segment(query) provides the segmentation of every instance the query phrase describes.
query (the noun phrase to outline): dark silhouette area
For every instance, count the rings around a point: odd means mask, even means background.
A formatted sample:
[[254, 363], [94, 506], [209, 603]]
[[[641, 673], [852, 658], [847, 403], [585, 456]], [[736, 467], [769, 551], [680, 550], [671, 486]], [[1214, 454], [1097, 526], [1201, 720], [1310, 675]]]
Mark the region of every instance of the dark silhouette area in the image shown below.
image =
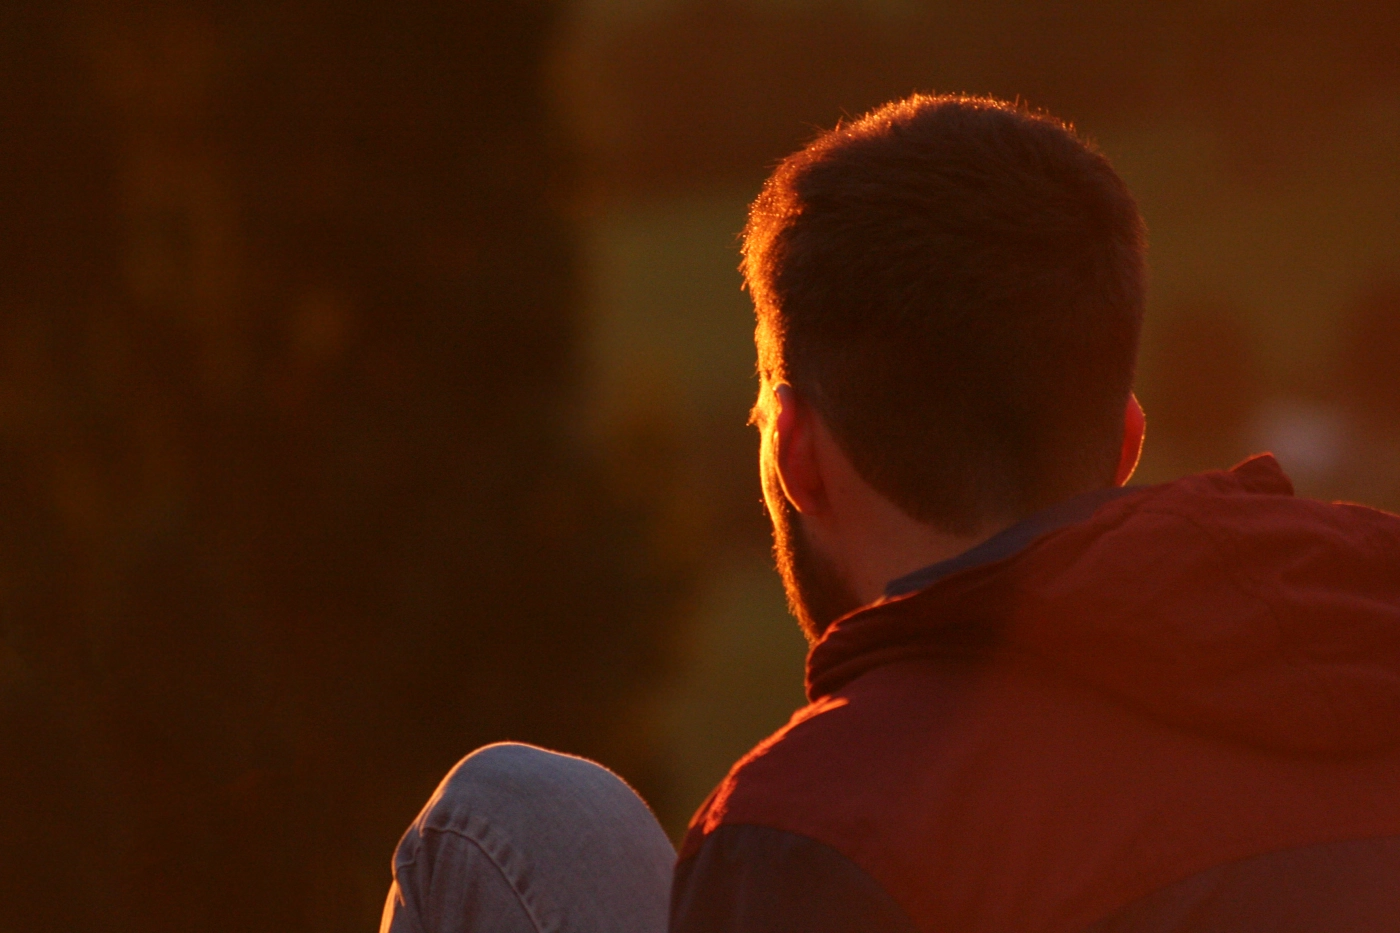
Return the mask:
[[553, 4], [17, 3], [0, 12], [3, 155], [0, 166], [0, 682], [0, 927], [25, 931], [370, 930], [376, 925], [394, 842], [450, 763], [478, 744], [510, 737], [598, 757], [650, 794], [665, 786], [641, 705], [665, 673], [685, 568], [655, 545], [649, 504], [570, 441], [576, 361], [575, 242], [563, 210], [575, 176], [572, 158], [548, 117], [540, 66], [558, 14]]

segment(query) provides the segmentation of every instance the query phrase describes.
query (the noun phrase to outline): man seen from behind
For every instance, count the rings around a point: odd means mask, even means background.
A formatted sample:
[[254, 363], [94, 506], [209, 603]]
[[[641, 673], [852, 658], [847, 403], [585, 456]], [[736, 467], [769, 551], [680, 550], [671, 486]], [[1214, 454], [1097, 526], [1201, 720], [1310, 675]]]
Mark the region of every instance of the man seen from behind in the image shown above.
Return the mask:
[[1362, 507], [1300, 500], [1271, 456], [1154, 487], [1125, 487], [1140, 450], [1144, 420], [1132, 392], [1145, 292], [1145, 230], [1132, 196], [1104, 157], [1062, 122], [994, 99], [912, 96], [827, 133], [779, 165], [750, 211], [742, 269], [757, 312], [761, 480], [790, 606], [810, 638], [806, 708], [738, 763], [697, 813], [681, 851], [672, 897], [673, 931], [932, 931], [1045, 933], [1400, 930], [1400, 518]]

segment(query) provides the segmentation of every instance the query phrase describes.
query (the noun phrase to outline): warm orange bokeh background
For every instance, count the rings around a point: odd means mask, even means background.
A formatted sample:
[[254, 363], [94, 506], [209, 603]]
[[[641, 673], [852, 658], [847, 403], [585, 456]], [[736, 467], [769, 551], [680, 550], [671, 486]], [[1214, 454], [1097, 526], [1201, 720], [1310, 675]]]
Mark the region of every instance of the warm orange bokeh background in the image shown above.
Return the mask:
[[373, 930], [394, 840], [445, 768], [477, 743], [516, 737], [599, 757], [635, 781], [673, 832], [730, 762], [799, 703], [803, 647], [769, 566], [746, 412], [753, 391], [749, 312], [735, 269], [744, 208], [774, 160], [835, 119], [916, 89], [1015, 95], [1070, 119], [1098, 140], [1138, 194], [1152, 233], [1153, 288], [1139, 389], [1150, 424], [1140, 481], [1156, 481], [1274, 448], [1306, 494], [1400, 507], [1400, 7], [1381, 3], [1136, 2], [947, 4], [917, 0], [539, 0], [517, 3], [13, 1], [0, 22], [0, 803], [0, 930]]

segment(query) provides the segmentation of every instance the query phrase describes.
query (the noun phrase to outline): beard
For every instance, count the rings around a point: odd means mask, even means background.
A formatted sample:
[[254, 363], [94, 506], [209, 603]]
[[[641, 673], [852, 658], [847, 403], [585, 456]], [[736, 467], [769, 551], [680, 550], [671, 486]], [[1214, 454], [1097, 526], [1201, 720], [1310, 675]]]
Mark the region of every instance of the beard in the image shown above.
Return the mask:
[[832, 623], [863, 605], [855, 595], [832, 562], [813, 545], [799, 514], [773, 480], [765, 478], [766, 496], [773, 527], [775, 562], [784, 586], [789, 610], [796, 619], [809, 643], [815, 644]]

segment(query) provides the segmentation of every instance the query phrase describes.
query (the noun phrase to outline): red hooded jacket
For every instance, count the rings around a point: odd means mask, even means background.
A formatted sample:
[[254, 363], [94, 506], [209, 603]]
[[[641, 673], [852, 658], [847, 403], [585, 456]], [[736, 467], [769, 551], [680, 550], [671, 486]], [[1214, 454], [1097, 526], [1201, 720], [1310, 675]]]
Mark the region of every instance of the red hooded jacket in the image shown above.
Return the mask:
[[1400, 518], [1368, 508], [1298, 499], [1272, 457], [1262, 455], [1228, 472], [1209, 473], [1103, 500], [1087, 518], [1048, 530], [1007, 556], [954, 563], [921, 590], [875, 603], [839, 620], [812, 649], [808, 662], [808, 706], [737, 764], [696, 815], [682, 850], [673, 897], [672, 930], [868, 930], [1069, 933], [1084, 931], [1400, 930]]

